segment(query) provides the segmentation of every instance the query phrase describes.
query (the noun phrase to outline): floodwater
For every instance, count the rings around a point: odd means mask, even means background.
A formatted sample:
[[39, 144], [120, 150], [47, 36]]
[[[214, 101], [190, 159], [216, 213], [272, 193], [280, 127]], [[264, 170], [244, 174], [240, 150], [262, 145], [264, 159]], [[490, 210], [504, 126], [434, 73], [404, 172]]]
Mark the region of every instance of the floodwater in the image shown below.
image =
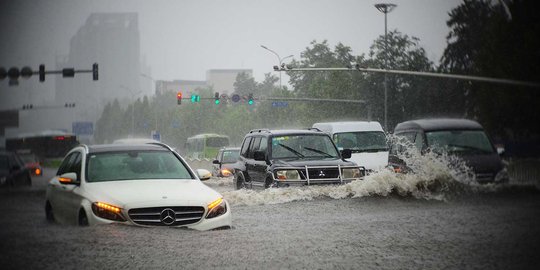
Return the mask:
[[[448, 166], [446, 157], [427, 157], [413, 173], [397, 174], [385, 170], [368, 176], [363, 180], [340, 186], [322, 186], [296, 187], [261, 190], [234, 190], [231, 178], [214, 178], [204, 182], [223, 194], [231, 205], [234, 229], [203, 232], [173, 228], [148, 228], [120, 225], [103, 225], [85, 228], [46, 223], [44, 214], [45, 184], [48, 177], [36, 177], [32, 188], [0, 189], [0, 259], [3, 269], [115, 269], [119, 268], [156, 269], [386, 269], [536, 269], [540, 262], [537, 252], [540, 248], [540, 193], [536, 185], [524, 185], [514, 182], [504, 185], [477, 185], [464, 168]], [[50, 168], [45, 175], [53, 174]]]

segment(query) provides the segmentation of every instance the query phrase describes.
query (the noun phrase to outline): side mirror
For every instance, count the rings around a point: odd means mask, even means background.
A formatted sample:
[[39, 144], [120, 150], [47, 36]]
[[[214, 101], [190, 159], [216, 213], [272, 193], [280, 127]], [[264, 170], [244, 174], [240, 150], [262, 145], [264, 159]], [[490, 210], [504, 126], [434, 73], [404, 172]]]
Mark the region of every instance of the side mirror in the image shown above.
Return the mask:
[[197, 169], [196, 171], [198, 178], [202, 181], [208, 180], [210, 179], [212, 175], [211, 172], [205, 169]]
[[266, 157], [265, 156], [265, 152], [261, 151], [255, 151], [254, 154], [254, 160], [259, 161], [265, 161]]
[[77, 178], [77, 174], [74, 172], [70, 172], [60, 175], [58, 179], [61, 184], [72, 185], [79, 185], [80, 183]]
[[211, 162], [214, 164], [220, 164], [219, 160], [215, 159]]
[[352, 150], [350, 149], [344, 149], [341, 151], [341, 155], [343, 159], [347, 159], [351, 158], [352, 154]]

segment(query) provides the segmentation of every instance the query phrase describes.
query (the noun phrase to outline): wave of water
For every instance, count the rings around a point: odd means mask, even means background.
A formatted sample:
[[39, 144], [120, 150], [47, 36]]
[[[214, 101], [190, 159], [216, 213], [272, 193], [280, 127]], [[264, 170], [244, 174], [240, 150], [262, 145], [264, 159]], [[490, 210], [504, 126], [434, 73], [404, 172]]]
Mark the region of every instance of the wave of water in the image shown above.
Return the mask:
[[298, 201], [312, 200], [317, 198], [326, 197], [334, 199], [352, 198], [372, 196], [387, 196], [394, 194], [405, 197], [411, 197], [422, 199], [445, 200], [450, 197], [464, 193], [477, 192], [490, 192], [498, 189], [498, 185], [484, 184], [480, 185], [475, 180], [473, 171], [461, 160], [453, 156], [437, 154], [430, 152], [421, 154], [411, 145], [406, 143], [406, 149], [399, 156], [408, 166], [413, 171], [403, 174], [387, 169], [368, 175], [362, 180], [356, 181], [343, 185], [305, 186], [300, 187], [272, 188], [260, 191], [250, 190], [238, 190], [221, 192], [231, 205], [248, 205], [277, 204]]

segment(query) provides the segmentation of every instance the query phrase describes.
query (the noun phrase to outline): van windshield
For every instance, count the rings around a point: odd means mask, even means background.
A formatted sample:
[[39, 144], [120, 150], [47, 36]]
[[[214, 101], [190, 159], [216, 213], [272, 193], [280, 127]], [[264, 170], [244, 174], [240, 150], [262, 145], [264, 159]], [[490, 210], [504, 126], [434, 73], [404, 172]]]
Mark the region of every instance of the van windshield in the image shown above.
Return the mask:
[[339, 148], [350, 149], [354, 152], [369, 152], [388, 151], [387, 141], [384, 132], [378, 131], [369, 131], [367, 132], [354, 132], [338, 133], [334, 134], [334, 140]]
[[493, 153], [494, 150], [486, 134], [481, 130], [452, 130], [450, 131], [438, 131], [426, 132], [427, 145], [435, 152], [453, 152], [476, 153]]

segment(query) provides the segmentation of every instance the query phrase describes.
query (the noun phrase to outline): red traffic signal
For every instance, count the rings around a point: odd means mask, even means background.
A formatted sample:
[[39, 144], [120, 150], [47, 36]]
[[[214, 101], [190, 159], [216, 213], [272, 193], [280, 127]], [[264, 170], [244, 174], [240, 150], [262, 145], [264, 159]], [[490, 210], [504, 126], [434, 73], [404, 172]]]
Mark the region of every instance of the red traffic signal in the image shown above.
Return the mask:
[[179, 91], [177, 94], [177, 104], [180, 105], [182, 100], [182, 92]]

